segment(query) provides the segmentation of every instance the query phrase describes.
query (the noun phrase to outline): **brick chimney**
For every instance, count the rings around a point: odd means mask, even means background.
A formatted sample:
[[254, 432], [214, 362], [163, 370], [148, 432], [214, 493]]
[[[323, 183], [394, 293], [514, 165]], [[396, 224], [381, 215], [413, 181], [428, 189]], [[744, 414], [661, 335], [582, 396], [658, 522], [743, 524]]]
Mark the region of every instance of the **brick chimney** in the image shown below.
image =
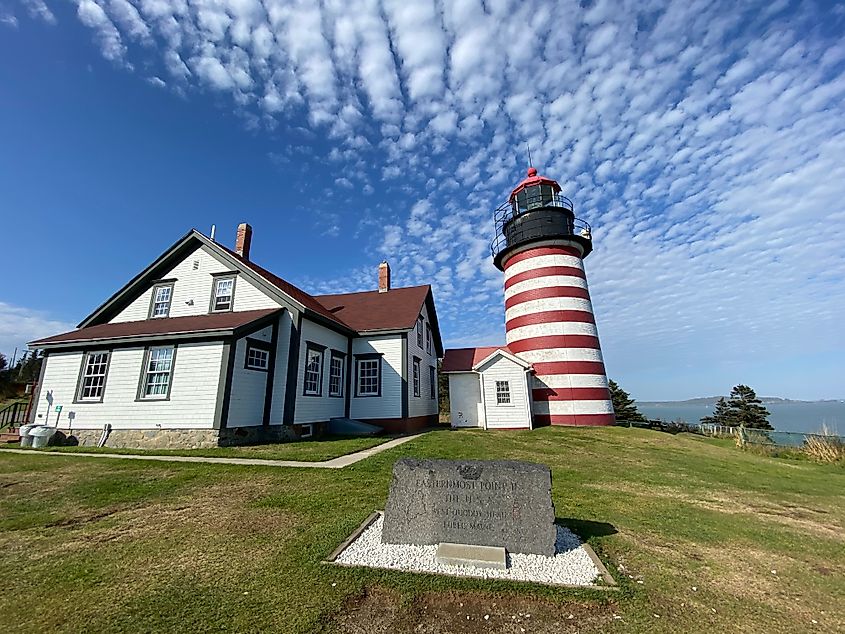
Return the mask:
[[384, 293], [390, 291], [390, 267], [387, 261], [382, 261], [379, 266], [378, 282], [379, 284], [379, 293]]
[[252, 227], [246, 223], [242, 223], [238, 225], [235, 252], [242, 257], [249, 261], [252, 233]]

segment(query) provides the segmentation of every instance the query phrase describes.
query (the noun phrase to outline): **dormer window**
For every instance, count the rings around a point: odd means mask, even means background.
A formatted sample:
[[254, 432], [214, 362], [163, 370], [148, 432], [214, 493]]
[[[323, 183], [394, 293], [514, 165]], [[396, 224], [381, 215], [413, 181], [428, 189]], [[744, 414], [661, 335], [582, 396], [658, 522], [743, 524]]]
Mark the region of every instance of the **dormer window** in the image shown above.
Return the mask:
[[228, 274], [224, 276], [215, 276], [213, 284], [213, 290], [211, 302], [211, 312], [225, 312], [233, 310], [233, 305], [235, 286], [235, 275]]
[[173, 283], [158, 284], [153, 287], [151, 305], [149, 318], [165, 318], [169, 317], [173, 293]]

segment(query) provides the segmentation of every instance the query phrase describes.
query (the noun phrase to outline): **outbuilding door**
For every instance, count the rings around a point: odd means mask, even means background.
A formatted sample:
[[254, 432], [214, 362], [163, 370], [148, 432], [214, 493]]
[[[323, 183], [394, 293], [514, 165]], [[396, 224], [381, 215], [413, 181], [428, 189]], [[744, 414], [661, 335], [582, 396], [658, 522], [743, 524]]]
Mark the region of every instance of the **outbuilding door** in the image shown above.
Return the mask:
[[479, 375], [473, 372], [466, 373], [449, 374], [450, 390], [450, 403], [451, 423], [452, 427], [483, 427], [484, 424]]

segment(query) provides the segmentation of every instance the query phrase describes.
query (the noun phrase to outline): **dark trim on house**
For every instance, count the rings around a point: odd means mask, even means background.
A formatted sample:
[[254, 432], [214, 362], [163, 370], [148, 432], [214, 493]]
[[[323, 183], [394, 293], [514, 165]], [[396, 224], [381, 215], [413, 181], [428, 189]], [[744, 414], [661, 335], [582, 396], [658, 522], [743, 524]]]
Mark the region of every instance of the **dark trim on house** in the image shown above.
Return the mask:
[[[150, 304], [148, 310], [147, 319], [160, 319], [169, 317], [172, 308], [175, 286], [175, 280], [170, 281], [160, 281], [153, 284], [151, 288], [151, 293]], [[162, 316], [153, 317], [153, 313], [155, 305], [155, 301], [157, 289], [168, 287], [170, 288], [170, 297], [168, 302], [167, 313]]]
[[223, 347], [218, 384], [217, 394], [213, 424], [213, 429], [218, 429], [225, 428], [225, 422], [223, 422], [228, 415], [229, 401], [229, 389], [231, 386], [231, 373], [229, 373], [230, 359], [235, 356], [232, 350], [233, 343], [230, 339], [223, 342]]
[[70, 351], [77, 350], [92, 350], [105, 348], [142, 347], [146, 344], [157, 342], [166, 342], [178, 340], [182, 343], [193, 343], [212, 340], [218, 340], [232, 337], [239, 338], [253, 333], [271, 324], [273, 319], [277, 319], [281, 311], [286, 309], [280, 309], [253, 321], [233, 329], [231, 328], [223, 329], [174, 333], [163, 333], [102, 339], [90, 339], [61, 342], [51, 344], [33, 345], [33, 349]]
[[408, 418], [409, 414], [408, 372], [408, 331], [402, 335], [401, 346], [401, 352], [402, 356], [401, 363], [401, 418]]
[[414, 354], [412, 361], [412, 373], [415, 372], [417, 376], [416, 377], [416, 384], [413, 383], [413, 373], [412, 376], [412, 385], [414, 392], [414, 398], [421, 398], [421, 379], [422, 381], [421, 366], [422, 358], [418, 357]]
[[30, 409], [29, 423], [34, 423], [36, 418], [38, 406], [40, 402], [41, 396], [43, 390], [44, 378], [46, 371], [48, 355], [45, 353], [42, 358], [42, 362], [39, 374], [38, 382], [35, 389], [32, 397], [34, 398], [33, 405]]
[[[354, 398], [365, 398], [382, 397], [383, 369], [383, 353], [363, 353], [354, 355], [355, 389]], [[360, 394], [359, 377], [359, 373], [358, 362], [364, 360], [378, 360], [378, 379], [377, 383], [378, 391], [374, 394]]]
[[[99, 350], [91, 350], [83, 352], [76, 388], [72, 402], [73, 404], [94, 403], [101, 403], [103, 402], [113, 351], [110, 349], [101, 349]], [[98, 399], [89, 399], [85, 400], [81, 399], [81, 395], [83, 384], [84, 372], [89, 358], [91, 354], [100, 354], [104, 352], [108, 353], [101, 394]]]
[[[81, 328], [98, 323], [105, 323], [130, 304], [138, 295], [132, 292], [141, 284], [147, 285], [160, 279], [162, 275], [166, 274], [179, 262], [184, 260], [192, 253], [199, 248], [225, 266], [230, 267], [283, 306], [294, 306], [300, 311], [306, 310], [304, 305], [254, 272], [200, 232], [192, 229], [168, 248], [165, 252], [127, 283], [81, 322], [77, 327]], [[340, 324], [334, 324], [334, 328], [341, 328]]]
[[[243, 369], [254, 371], [270, 373], [272, 366], [272, 343], [249, 337], [245, 337], [245, 349]], [[267, 361], [267, 368], [258, 368], [248, 365], [249, 349], [254, 348], [268, 352]], [[271, 337], [275, 336], [271, 333]]]
[[331, 389], [332, 369], [332, 363], [334, 359], [339, 359], [341, 362], [341, 369], [342, 373], [345, 373], [345, 365], [346, 353], [333, 349], [329, 349], [330, 354], [329, 359], [330, 362], [328, 367], [329, 371], [329, 377], [328, 396], [331, 398], [343, 398], [345, 394], [344, 386], [345, 380], [345, 374], [341, 374], [340, 386], [340, 393], [332, 393]]
[[268, 364], [268, 369], [266, 379], [263, 418], [262, 423], [265, 427], [270, 425], [270, 419], [271, 415], [276, 361], [278, 347], [279, 331], [279, 325], [280, 317], [274, 321], [272, 328]]
[[429, 397], [432, 401], [437, 398], [438, 377], [436, 366], [432, 365], [429, 365], [430, 394]]
[[130, 304], [134, 297], [127, 297], [131, 291], [140, 283], [149, 283], [158, 279], [172, 268], [171, 263], [184, 259], [197, 248], [196, 231], [192, 229], [177, 241], [152, 263], [134, 277], [81, 322], [76, 327], [81, 328], [91, 325], [96, 321], [105, 322], [113, 317]]
[[347, 336], [355, 336], [359, 333], [351, 329], [343, 326], [332, 320], [331, 320], [309, 308], [305, 308], [304, 311], [305, 317], [314, 322], [338, 333]]
[[[232, 382], [234, 374], [234, 365], [236, 357], [236, 339], [232, 339], [224, 344], [223, 359], [221, 362], [221, 371], [221, 380], [223, 380], [222, 393], [222, 400], [219, 404], [220, 408], [219, 415], [219, 419], [214, 419], [218, 429], [226, 429], [227, 427], [231, 396]], [[220, 397], [220, 392], [218, 392], [218, 400]]]
[[349, 418], [351, 414], [352, 379], [352, 374], [354, 370], [353, 345], [353, 339], [349, 337], [347, 344], [346, 368], [347, 368], [345, 392], [345, 417]]
[[[226, 272], [228, 273], [212, 274], [212, 281], [209, 307], [208, 314], [217, 313], [233, 312], [236, 293], [238, 274], [237, 272]], [[215, 310], [216, 292], [217, 283], [222, 280], [227, 280], [232, 279], [232, 289], [229, 309]]]
[[[175, 373], [175, 366], [179, 344], [175, 343], [171, 345], [157, 345], [145, 347], [139, 380], [136, 395], [135, 402], [165, 402], [170, 401], [172, 392]], [[173, 348], [166, 395], [160, 398], [144, 397], [145, 380], [147, 367], [148, 366], [150, 353], [152, 348]]]
[[[306, 340], [306, 353], [303, 366], [303, 384], [302, 395], [309, 397], [323, 397], [323, 381], [325, 373], [325, 353], [327, 346]], [[318, 389], [316, 393], [308, 393], [307, 388], [308, 360], [308, 354], [312, 351], [319, 352], [321, 357], [320, 364], [320, 368], [318, 384]]]
[[277, 321], [284, 310], [284, 308], [279, 308], [279, 310], [236, 328], [232, 330], [232, 333], [235, 338], [239, 338], [253, 333], [264, 328], [268, 325], [272, 325], [273, 321]]
[[424, 302], [427, 309], [428, 320], [432, 328], [434, 337], [433, 340], [437, 358], [442, 358], [444, 355], [444, 350], [438, 321], [431, 288], [430, 286]]
[[302, 332], [302, 312], [296, 312], [295, 319], [292, 312], [291, 331], [291, 337], [288, 352], [288, 364], [286, 382], [283, 424], [288, 425], [293, 425], [295, 416], [295, 410], [297, 395], [298, 367], [299, 363]]
[[236, 276], [240, 274], [240, 270], [229, 270], [231, 271], [226, 271], [214, 273], [211, 273], [212, 278]]

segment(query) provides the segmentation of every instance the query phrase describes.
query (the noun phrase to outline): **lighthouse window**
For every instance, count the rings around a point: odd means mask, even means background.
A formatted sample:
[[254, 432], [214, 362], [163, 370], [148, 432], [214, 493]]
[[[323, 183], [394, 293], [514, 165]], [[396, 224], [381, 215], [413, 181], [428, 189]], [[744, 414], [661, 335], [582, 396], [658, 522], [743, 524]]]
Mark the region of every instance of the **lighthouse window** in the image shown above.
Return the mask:
[[509, 381], [496, 381], [496, 390], [497, 404], [500, 405], [511, 404], [511, 395], [510, 390]]
[[542, 206], [542, 200], [539, 186], [526, 187], [527, 203], [528, 209], [538, 208]]

